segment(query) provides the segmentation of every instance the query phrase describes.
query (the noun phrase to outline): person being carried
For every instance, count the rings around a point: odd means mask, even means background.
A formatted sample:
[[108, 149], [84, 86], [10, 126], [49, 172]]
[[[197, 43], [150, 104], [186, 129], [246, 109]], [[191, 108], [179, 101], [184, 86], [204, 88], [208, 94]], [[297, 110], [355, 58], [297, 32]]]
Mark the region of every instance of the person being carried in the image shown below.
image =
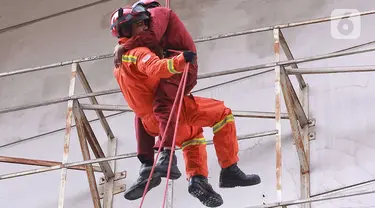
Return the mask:
[[[190, 95], [184, 95], [182, 109], [177, 132], [176, 145], [182, 149], [185, 163], [186, 176], [189, 182], [188, 191], [191, 195], [199, 199], [202, 204], [209, 207], [215, 207], [223, 205], [223, 199], [212, 187], [208, 181], [208, 171], [206, 145], [206, 141], [203, 135], [203, 127], [212, 127], [214, 135], [213, 141], [216, 153], [221, 170], [219, 180], [219, 188], [231, 188], [239, 186], [250, 186], [258, 184], [262, 181], [257, 174], [246, 175], [238, 166], [238, 143], [236, 133], [235, 121], [231, 109], [225, 106], [223, 101]], [[141, 120], [145, 130], [148, 134], [155, 137], [160, 134], [159, 124], [153, 109], [153, 103], [160, 80], [168, 78], [183, 71], [186, 65], [196, 60], [196, 52], [187, 51], [168, 58], [160, 58], [149, 47], [140, 46], [124, 51], [122, 58], [122, 64], [114, 69], [114, 74], [123, 95], [129, 106]], [[148, 29], [147, 21], [149, 17], [145, 8], [121, 8], [115, 11], [111, 17], [112, 30], [118, 33], [119, 42], [125, 44]], [[158, 185], [157, 178], [153, 177], [149, 185], [154, 187]], [[150, 35], [150, 39], [155, 37]]]
[[[161, 79], [156, 91], [153, 103], [153, 111], [155, 116], [159, 123], [160, 132], [157, 144], [155, 146], [155, 137], [148, 134], [144, 128], [140, 118], [136, 114], [135, 119], [135, 127], [137, 143], [137, 156], [141, 163], [140, 174], [138, 179], [125, 193], [124, 197], [129, 200], [134, 200], [141, 197], [154, 161], [154, 148], [158, 149], [163, 134], [165, 131], [165, 140], [163, 146], [163, 151], [161, 152], [155, 168], [155, 173], [166, 178], [175, 125], [175, 117], [172, 117], [168, 129], [166, 127], [173, 103], [176, 96], [179, 83], [182, 77], [181, 74], [176, 74], [168, 78]], [[132, 7], [135, 13], [143, 11], [143, 7], [147, 9], [144, 13], [144, 17], [148, 27], [148, 30], [132, 38], [128, 35], [129, 40], [125, 42], [120, 42], [115, 48], [114, 55], [115, 53], [114, 63], [117, 68], [122, 64], [122, 53], [137, 46], [147, 46], [156, 54], [160, 57], [169, 57], [176, 53], [168, 51], [168, 49], [184, 51], [186, 50], [196, 52], [196, 47], [194, 41], [182, 22], [174, 12], [170, 9], [165, 7], [161, 7], [160, 3], [154, 0], [141, 0], [134, 3]], [[184, 93], [189, 94], [197, 82], [198, 66], [196, 62], [190, 65], [186, 87]], [[181, 175], [177, 165], [177, 158], [173, 153], [173, 158], [171, 170], [171, 180], [178, 179]], [[114, 36], [119, 37], [118, 31], [112, 30]], [[151, 188], [156, 184], [152, 183]]]

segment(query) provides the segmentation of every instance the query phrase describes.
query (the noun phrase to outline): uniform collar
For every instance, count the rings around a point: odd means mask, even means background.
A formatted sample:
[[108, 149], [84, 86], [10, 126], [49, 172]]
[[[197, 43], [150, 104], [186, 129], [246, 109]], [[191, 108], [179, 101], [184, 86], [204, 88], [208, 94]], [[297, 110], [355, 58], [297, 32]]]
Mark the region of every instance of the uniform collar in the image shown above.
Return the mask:
[[119, 38], [118, 43], [118, 44], [122, 44], [126, 43], [129, 39], [130, 38], [123, 37], [121, 38]]

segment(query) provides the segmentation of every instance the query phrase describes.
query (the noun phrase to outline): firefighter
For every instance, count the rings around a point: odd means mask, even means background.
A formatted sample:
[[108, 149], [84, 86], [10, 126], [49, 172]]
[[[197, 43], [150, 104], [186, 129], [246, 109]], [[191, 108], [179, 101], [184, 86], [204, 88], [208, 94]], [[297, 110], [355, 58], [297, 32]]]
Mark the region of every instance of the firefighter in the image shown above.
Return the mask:
[[[173, 117], [167, 130], [166, 126], [177, 91], [179, 83], [181, 79], [181, 74], [176, 74], [166, 79], [161, 79], [157, 88], [153, 104], [154, 113], [159, 123], [160, 133], [158, 142], [155, 146], [155, 137], [147, 134], [139, 117], [135, 116], [135, 127], [137, 143], [137, 156], [141, 163], [140, 178], [129, 190], [131, 190], [124, 196], [129, 199], [133, 199], [138, 197], [133, 197], [132, 193], [146, 182], [145, 178], [149, 175], [154, 161], [154, 148], [158, 149], [162, 135], [165, 131], [165, 140], [161, 154], [156, 166], [155, 172], [162, 177], [166, 177], [168, 164], [175, 125], [175, 117]], [[136, 45], [148, 44], [152, 51], [160, 57], [167, 56], [165, 57], [176, 55], [165, 49], [182, 50], [187, 50], [196, 52], [196, 48], [192, 38], [182, 22], [174, 12], [168, 8], [160, 6], [160, 3], [154, 0], [141, 0], [133, 4], [133, 8], [139, 8], [137, 5], [147, 8], [149, 18], [147, 19], [149, 28], [143, 35], [136, 38], [131, 39], [124, 44], [118, 44], [115, 48], [115, 66], [118, 67], [122, 62], [121, 58], [124, 51], [134, 47]], [[196, 62], [190, 66], [188, 78], [185, 90], [185, 94], [189, 94], [197, 82], [197, 74], [198, 66]], [[177, 157], [173, 154], [173, 158], [171, 170], [171, 180], [178, 179], [181, 175], [177, 165]], [[152, 43], [150, 37], [154, 37]]]
[[[246, 175], [237, 165], [238, 159], [238, 145], [234, 118], [230, 109], [224, 105], [224, 102], [212, 99], [194, 96], [190, 94], [183, 97], [183, 106], [177, 132], [176, 145], [182, 149], [185, 163], [186, 176], [189, 182], [188, 191], [191, 195], [197, 198], [207, 207], [215, 207], [223, 205], [223, 199], [212, 187], [208, 182], [208, 169], [207, 162], [206, 141], [203, 135], [203, 127], [212, 127], [214, 135], [213, 141], [216, 153], [221, 170], [219, 180], [219, 188], [230, 188], [240, 186], [250, 186], [258, 184], [262, 181], [257, 174]], [[112, 32], [119, 38], [119, 44], [123, 44], [127, 47], [122, 56], [122, 64], [114, 68], [114, 75], [119, 85], [123, 95], [129, 106], [140, 119], [147, 134], [154, 137], [160, 134], [159, 123], [152, 108], [158, 86], [161, 79], [166, 79], [181, 73], [186, 65], [196, 61], [196, 53], [192, 51], [187, 51], [168, 58], [160, 58], [157, 54], [158, 48], [155, 44], [156, 37], [150, 33], [144, 33], [148, 31], [150, 15], [145, 8], [139, 4], [132, 8], [121, 8], [113, 13], [111, 17]], [[144, 186], [139, 186], [131, 191], [134, 198], [142, 196]], [[150, 189], [160, 184], [161, 178], [157, 174], [151, 178]], [[144, 35], [148, 37], [130, 47], [128, 43], [134, 43], [139, 37]]]

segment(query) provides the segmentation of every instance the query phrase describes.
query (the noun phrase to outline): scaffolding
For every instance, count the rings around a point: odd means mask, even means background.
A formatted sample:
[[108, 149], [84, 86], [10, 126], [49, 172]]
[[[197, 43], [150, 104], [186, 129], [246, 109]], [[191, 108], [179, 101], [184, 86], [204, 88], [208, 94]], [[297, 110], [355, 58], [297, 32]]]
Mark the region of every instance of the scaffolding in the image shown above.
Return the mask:
[[[204, 42], [237, 36], [269, 31], [273, 32], [274, 51], [275, 57], [274, 62], [258, 65], [198, 75], [198, 79], [202, 79], [244, 72], [259, 70], [263, 71], [237, 79], [207, 87], [201, 90], [209, 89], [243, 79], [270, 72], [275, 72], [275, 112], [243, 111], [233, 111], [234, 117], [275, 119], [275, 129], [267, 131], [238, 136], [238, 140], [242, 140], [266, 136], [275, 135], [276, 139], [276, 190], [278, 202], [253, 207], [286, 207], [290, 205], [302, 204], [304, 208], [309, 208], [313, 202], [342, 198], [375, 193], [375, 191], [361, 192], [328, 197], [320, 196], [358, 187], [375, 182], [375, 179], [311, 196], [310, 191], [310, 167], [309, 156], [310, 150], [309, 141], [315, 137], [314, 132], [308, 129], [315, 125], [315, 120], [308, 115], [309, 109], [309, 86], [305, 81], [302, 74], [311, 74], [366, 72], [375, 71], [375, 66], [360, 66], [353, 68], [344, 67], [314, 68], [299, 68], [297, 64], [307, 62], [375, 51], [375, 47], [364, 49], [357, 49], [375, 42], [373, 41], [330, 53], [297, 59], [294, 58], [281, 29], [326, 22], [351, 17], [375, 14], [375, 10], [365, 12], [310, 20], [255, 29], [200, 38], [196, 39], [196, 43]], [[60, 103], [67, 102], [66, 121], [66, 127], [42, 135], [44, 135], [65, 129], [63, 158], [62, 162], [0, 156], [0, 162], [40, 166], [45, 167], [14, 173], [0, 175], [0, 180], [57, 170], [61, 170], [61, 177], [58, 208], [63, 208], [67, 170], [71, 169], [80, 170], [86, 172], [94, 208], [111, 208], [113, 203], [113, 196], [126, 190], [125, 184], [118, 184], [114, 182], [126, 177], [126, 171], [116, 172], [116, 160], [136, 157], [136, 153], [117, 154], [117, 140], [108, 123], [102, 111], [117, 111], [117, 115], [124, 112], [133, 112], [128, 106], [99, 104], [96, 98], [98, 96], [119, 93], [119, 88], [95, 92], [91, 88], [79, 63], [102, 59], [112, 58], [113, 54], [102, 55], [61, 62], [47, 65], [0, 73], [0, 77], [4, 77], [71, 65], [71, 76], [68, 96], [34, 103], [1, 109], [0, 114], [12, 112]], [[289, 201], [282, 201], [281, 172], [282, 168], [281, 151], [281, 119], [288, 119], [292, 130], [293, 138], [299, 161], [300, 169], [300, 191], [301, 199]], [[108, 138], [108, 147], [105, 154], [101, 147], [90, 124], [85, 114], [84, 110], [94, 110], [106, 134]], [[73, 118], [74, 118], [83, 158], [84, 161], [68, 162], [70, 140]], [[75, 94], [77, 75], [86, 93], [79, 95]], [[171, 182], [168, 194], [168, 207], [173, 207], [173, 182]], [[290, 79], [290, 75], [296, 76], [299, 85], [297, 93]], [[287, 113], [281, 113], [281, 95], [283, 95]], [[81, 104], [79, 100], [89, 97], [91, 104]], [[280, 47], [283, 51], [288, 60], [280, 60]], [[100, 172], [104, 175], [97, 181], [93, 172]], [[90, 158], [89, 147], [95, 155], [95, 159]], [[212, 144], [212, 140], [207, 142], [208, 146]]]

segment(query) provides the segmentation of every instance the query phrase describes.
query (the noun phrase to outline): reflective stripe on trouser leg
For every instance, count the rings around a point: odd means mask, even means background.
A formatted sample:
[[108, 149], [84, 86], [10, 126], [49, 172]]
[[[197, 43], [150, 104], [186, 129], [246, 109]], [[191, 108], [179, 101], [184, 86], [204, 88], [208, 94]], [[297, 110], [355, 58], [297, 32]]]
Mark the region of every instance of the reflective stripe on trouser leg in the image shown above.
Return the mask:
[[207, 177], [208, 177], [207, 155], [206, 148], [206, 142], [204, 138], [196, 138], [194, 139], [188, 140], [182, 143], [181, 147], [182, 149], [185, 162], [187, 179], [191, 178], [193, 176], [197, 175], [201, 175]]
[[231, 114], [227, 116], [219, 122], [214, 125], [213, 128], [213, 132], [214, 134], [219, 131], [229, 122], [234, 122], [234, 116]]
[[217, 155], [219, 164], [222, 168], [226, 168], [238, 161], [238, 145], [236, 132], [235, 121], [230, 109], [225, 107], [225, 112], [222, 120], [218, 122], [212, 127], [214, 135], [213, 141], [215, 146], [215, 150]]

